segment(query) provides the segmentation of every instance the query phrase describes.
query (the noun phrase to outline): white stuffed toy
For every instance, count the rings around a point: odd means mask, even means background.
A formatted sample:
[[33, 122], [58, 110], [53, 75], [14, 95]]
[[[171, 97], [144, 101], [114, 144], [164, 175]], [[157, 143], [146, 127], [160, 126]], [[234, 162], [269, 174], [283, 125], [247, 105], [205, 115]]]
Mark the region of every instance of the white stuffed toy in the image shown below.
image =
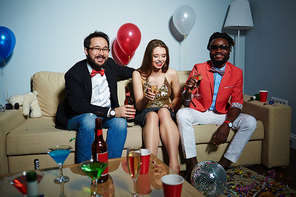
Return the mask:
[[[38, 93], [37, 91], [32, 91], [34, 92], [23, 93], [25, 94], [14, 95], [7, 99], [7, 102], [11, 103], [14, 107], [15, 103], [19, 103], [20, 107], [22, 104], [23, 108], [23, 115], [26, 116], [30, 115], [31, 118], [37, 118], [42, 117], [42, 112], [38, 103], [38, 101], [37, 97]], [[31, 113], [30, 113], [30, 109], [31, 109]]]

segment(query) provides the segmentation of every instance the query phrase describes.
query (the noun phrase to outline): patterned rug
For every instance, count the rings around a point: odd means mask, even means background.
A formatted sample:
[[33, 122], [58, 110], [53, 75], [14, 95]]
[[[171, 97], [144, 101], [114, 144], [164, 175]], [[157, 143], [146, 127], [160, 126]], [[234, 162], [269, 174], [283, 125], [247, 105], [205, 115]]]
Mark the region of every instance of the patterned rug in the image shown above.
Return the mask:
[[247, 168], [243, 167], [234, 167], [226, 170], [227, 176], [227, 187], [221, 195], [221, 197], [226, 196], [230, 197], [231, 196], [245, 196], [256, 197], [258, 196], [263, 197], [267, 197], [277, 196], [281, 197], [290, 196], [296, 197], [296, 191], [290, 188], [286, 185], [273, 181], [276, 174], [274, 170], [270, 170], [267, 175], [261, 175]]

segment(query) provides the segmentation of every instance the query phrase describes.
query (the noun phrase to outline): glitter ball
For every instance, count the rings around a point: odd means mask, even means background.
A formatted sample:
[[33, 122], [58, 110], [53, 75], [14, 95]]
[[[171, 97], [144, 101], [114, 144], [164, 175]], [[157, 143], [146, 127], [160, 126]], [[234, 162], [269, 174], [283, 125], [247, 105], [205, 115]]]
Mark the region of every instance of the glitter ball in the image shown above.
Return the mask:
[[226, 186], [227, 181], [227, 177], [226, 173], [224, 169], [221, 165], [216, 162], [212, 161], [205, 161], [197, 164], [193, 169], [191, 175], [191, 184], [199, 191], [204, 195], [208, 197], [214, 196], [218, 196], [222, 193]]

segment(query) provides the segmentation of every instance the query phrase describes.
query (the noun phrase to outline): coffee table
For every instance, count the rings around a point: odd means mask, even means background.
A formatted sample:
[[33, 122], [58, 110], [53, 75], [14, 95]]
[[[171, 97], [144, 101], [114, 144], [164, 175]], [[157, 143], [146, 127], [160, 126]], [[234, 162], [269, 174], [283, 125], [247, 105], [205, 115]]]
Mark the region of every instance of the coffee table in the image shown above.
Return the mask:
[[[41, 170], [44, 174], [44, 177], [38, 185], [38, 192], [46, 197], [51, 196], [58, 196], [63, 192], [65, 196], [72, 197], [77, 196], [81, 197], [90, 196], [90, 190], [91, 182], [90, 178], [83, 173], [78, 164], [64, 166], [63, 171], [65, 175], [69, 176], [70, 180], [68, 183], [62, 184], [55, 184], [53, 180], [57, 177], [59, 172], [58, 168], [52, 168]], [[99, 184], [98, 189], [100, 194], [106, 196], [114, 197], [126, 196], [133, 191], [133, 183], [128, 171], [126, 160], [125, 158], [109, 159], [109, 180], [107, 183]], [[173, 174], [174, 172], [160, 160], [151, 153], [149, 174], [140, 175], [137, 182], [137, 192], [143, 196], [151, 196], [155, 197], [159, 196], [163, 196], [161, 177], [166, 174]], [[8, 177], [13, 174], [0, 176], [0, 190], [1, 196], [18, 197], [23, 195], [8, 182]], [[182, 191], [182, 197], [197, 196], [203, 196], [202, 194], [186, 181], [184, 181]]]

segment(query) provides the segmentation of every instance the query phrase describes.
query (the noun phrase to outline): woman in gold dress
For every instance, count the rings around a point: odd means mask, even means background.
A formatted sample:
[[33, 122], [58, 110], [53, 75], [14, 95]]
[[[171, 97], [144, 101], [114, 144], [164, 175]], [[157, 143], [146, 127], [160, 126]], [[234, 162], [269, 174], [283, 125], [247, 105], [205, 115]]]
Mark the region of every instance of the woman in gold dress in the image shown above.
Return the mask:
[[[181, 91], [179, 83], [179, 79], [176, 71], [169, 67], [169, 53], [168, 48], [164, 42], [160, 40], [154, 39], [149, 42], [146, 48], [141, 67], [132, 74], [135, 103], [137, 111], [135, 119], [135, 123], [143, 127], [143, 136], [145, 148], [151, 150], [153, 154], [157, 156], [158, 147], [161, 140], [167, 150], [169, 157], [169, 167], [179, 174], [180, 168], [177, 158], [178, 154], [179, 136], [179, 132], [175, 120], [175, 114], [181, 103]], [[155, 83], [158, 87], [156, 91], [153, 91], [152, 87]]]

